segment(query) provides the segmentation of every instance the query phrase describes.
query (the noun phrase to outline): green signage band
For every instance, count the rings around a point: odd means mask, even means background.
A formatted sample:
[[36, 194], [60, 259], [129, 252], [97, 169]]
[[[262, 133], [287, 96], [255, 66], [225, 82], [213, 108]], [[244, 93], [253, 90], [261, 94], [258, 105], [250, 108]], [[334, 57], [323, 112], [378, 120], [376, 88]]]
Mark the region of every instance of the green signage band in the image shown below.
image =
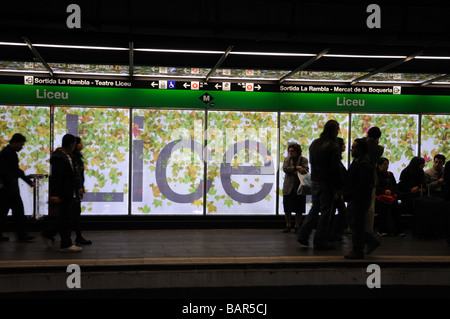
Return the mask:
[[246, 110], [267, 110], [317, 112], [353, 112], [416, 113], [450, 113], [450, 96], [438, 95], [355, 94], [351, 93], [336, 94], [332, 93], [273, 92], [240, 92], [226, 91], [176, 90], [126, 88], [69, 87], [63, 86], [16, 85], [5, 84], [0, 86], [0, 103], [15, 105], [63, 105], [125, 107], [186, 108]]

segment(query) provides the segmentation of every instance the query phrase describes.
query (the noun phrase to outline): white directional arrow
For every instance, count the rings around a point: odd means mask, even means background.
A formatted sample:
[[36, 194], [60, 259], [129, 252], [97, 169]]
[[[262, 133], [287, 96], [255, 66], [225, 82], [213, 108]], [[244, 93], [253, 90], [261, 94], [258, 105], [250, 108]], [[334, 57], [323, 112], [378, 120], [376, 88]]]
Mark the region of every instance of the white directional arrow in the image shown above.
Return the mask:
[[184, 88], [190, 87], [190, 83], [189, 85], [186, 81], [183, 85]]
[[218, 89], [222, 87], [218, 82], [215, 86], [216, 89]]
[[153, 81], [151, 84], [152, 87], [158, 86], [158, 83]]
[[255, 86], [255, 89], [260, 90], [261, 88], [262, 87], [258, 84], [259, 85]]

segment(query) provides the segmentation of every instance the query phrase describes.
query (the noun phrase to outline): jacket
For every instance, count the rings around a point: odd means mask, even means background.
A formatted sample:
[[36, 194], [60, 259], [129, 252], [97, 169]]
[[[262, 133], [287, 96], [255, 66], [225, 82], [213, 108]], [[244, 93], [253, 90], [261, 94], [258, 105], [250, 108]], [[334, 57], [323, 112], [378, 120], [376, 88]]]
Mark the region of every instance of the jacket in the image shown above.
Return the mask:
[[344, 189], [344, 197], [345, 201], [350, 202], [359, 202], [370, 201], [372, 196], [373, 189], [375, 185], [375, 179], [374, 166], [373, 166], [369, 156], [367, 154], [365, 155], [354, 159], [350, 166], [348, 171]]
[[383, 154], [384, 152], [384, 147], [378, 144], [375, 140], [368, 138], [366, 139], [368, 148], [368, 153], [369, 157], [372, 162], [373, 165], [377, 165], [376, 164]]
[[405, 167], [407, 168], [403, 169], [400, 175], [400, 180], [398, 184], [399, 190], [401, 194], [409, 194], [411, 193], [411, 189], [415, 187], [425, 187], [425, 175], [423, 171], [424, 170], [414, 170], [408, 167]]
[[19, 161], [18, 157], [17, 152], [12, 149], [10, 145], [7, 145], [0, 153], [0, 181], [2, 182], [4, 190], [11, 189], [18, 189], [18, 179], [20, 178], [26, 182], [27, 184], [31, 186], [33, 182], [30, 178], [26, 176], [24, 172], [19, 168]]
[[376, 188], [376, 195], [384, 195], [386, 190], [390, 190], [392, 195], [399, 195], [399, 191], [397, 183], [395, 177], [392, 172], [383, 172], [377, 169], [377, 172], [378, 184]]
[[311, 170], [311, 181], [316, 182], [323, 182], [332, 186], [336, 189], [342, 189], [344, 182], [344, 175], [341, 166], [341, 151], [336, 140], [335, 141], [316, 139], [312, 143], [309, 149]]
[[289, 195], [291, 192], [294, 185], [298, 184], [298, 179], [296, 166], [301, 166], [304, 168], [300, 172], [301, 174], [305, 174], [309, 173], [308, 159], [303, 156], [299, 156], [295, 165], [292, 158], [288, 157], [285, 158], [283, 164], [283, 171], [286, 173], [283, 184], [283, 189], [282, 191], [283, 195]]
[[444, 177], [444, 168], [441, 172], [437, 171], [435, 167], [434, 166], [425, 171], [425, 182], [429, 190], [431, 195], [441, 195], [441, 193], [443, 189], [443, 183], [438, 182], [439, 179]]
[[50, 159], [50, 163], [51, 167], [49, 179], [49, 195], [58, 197], [63, 200], [70, 200], [74, 198], [79, 185], [77, 182], [77, 177], [72, 163], [71, 162], [71, 155], [64, 152], [62, 148], [57, 148], [53, 153]]
[[85, 180], [84, 173], [84, 166], [83, 157], [81, 153], [79, 152], [72, 152], [72, 157], [74, 168], [76, 175], [76, 181], [77, 189], [81, 189], [80, 188], [84, 190], [84, 184]]

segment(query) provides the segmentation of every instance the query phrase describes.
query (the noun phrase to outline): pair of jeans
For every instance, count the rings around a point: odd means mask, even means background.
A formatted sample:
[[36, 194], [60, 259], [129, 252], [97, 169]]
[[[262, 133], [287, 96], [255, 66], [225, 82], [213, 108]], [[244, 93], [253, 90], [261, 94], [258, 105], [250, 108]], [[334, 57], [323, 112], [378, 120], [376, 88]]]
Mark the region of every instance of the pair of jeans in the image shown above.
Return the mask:
[[299, 232], [298, 239], [300, 241], [308, 241], [315, 226], [316, 230], [313, 241], [314, 247], [325, 247], [328, 243], [328, 237], [331, 215], [334, 210], [334, 200], [336, 191], [333, 186], [328, 183], [322, 182], [312, 181], [311, 184], [312, 206], [301, 227]]
[[375, 237], [372, 232], [366, 231], [366, 224], [367, 212], [371, 203], [370, 197], [369, 199], [359, 199], [353, 201], [348, 204], [348, 208], [351, 214], [352, 218], [352, 239], [353, 251], [360, 253], [363, 253], [365, 245], [373, 243], [378, 241]]
[[24, 237], [26, 234], [26, 218], [24, 212], [24, 208], [22, 200], [20, 195], [20, 191], [17, 183], [15, 187], [14, 185], [7, 189], [2, 189], [0, 192], [0, 234], [1, 236], [4, 230], [3, 227], [10, 209], [11, 209], [12, 213], [13, 220], [16, 227], [16, 231], [18, 238]]
[[66, 248], [72, 246], [71, 231], [71, 226], [73, 210], [74, 200], [72, 199], [66, 199], [59, 203], [58, 206], [59, 215], [56, 221], [48, 228], [43, 231], [42, 234], [45, 238], [53, 238], [58, 232], [61, 239], [60, 248]]

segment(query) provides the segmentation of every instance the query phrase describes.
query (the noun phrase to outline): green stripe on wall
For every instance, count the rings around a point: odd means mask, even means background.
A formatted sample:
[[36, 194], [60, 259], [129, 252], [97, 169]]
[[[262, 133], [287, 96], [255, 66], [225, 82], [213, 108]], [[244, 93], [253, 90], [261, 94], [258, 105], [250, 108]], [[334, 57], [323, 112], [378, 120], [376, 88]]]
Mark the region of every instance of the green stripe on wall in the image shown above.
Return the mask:
[[[0, 85], [0, 103], [15, 105], [75, 105], [136, 107], [199, 108], [248, 110], [275, 110], [325, 112], [352, 112], [415, 113], [450, 113], [450, 96], [420, 95], [353, 94], [313, 93], [261, 92], [242, 92], [173, 90], [83, 87], [20, 85]], [[212, 98], [208, 104], [202, 101], [201, 96], [207, 92]]]

